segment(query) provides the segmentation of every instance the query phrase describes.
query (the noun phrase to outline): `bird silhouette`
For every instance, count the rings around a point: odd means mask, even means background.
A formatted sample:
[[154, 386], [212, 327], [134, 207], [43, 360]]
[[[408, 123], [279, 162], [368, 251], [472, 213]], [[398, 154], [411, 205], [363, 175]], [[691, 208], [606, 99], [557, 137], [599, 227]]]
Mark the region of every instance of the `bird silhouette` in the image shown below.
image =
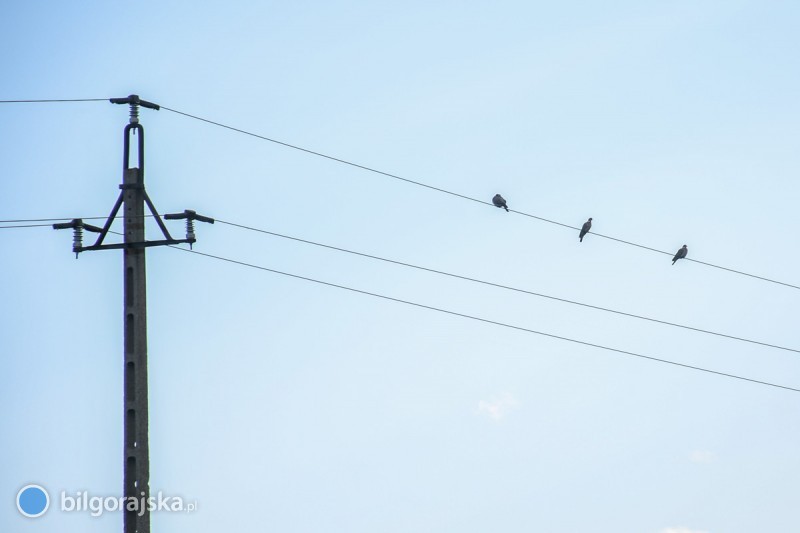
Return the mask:
[[492, 201], [495, 206], [499, 208], [504, 208], [507, 212], [509, 211], [506, 200], [498, 193], [493, 197]]
[[590, 217], [583, 225], [581, 229], [579, 237], [581, 242], [586, 234], [589, 232], [592, 226], [592, 218]]
[[682, 259], [686, 257], [688, 253], [688, 249], [686, 244], [684, 244], [682, 248], [677, 251], [677, 252], [673, 258], [673, 265], [678, 261], [676, 260]]

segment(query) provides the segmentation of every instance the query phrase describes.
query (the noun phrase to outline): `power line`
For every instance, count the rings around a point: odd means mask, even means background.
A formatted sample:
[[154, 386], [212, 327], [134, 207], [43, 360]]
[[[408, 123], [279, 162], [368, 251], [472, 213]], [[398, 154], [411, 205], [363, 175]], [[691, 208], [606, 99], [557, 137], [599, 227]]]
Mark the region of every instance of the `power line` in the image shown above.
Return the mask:
[[[0, 224], [14, 224], [12, 225], [0, 225], [0, 229], [13, 229], [20, 228], [43, 227], [50, 227], [52, 222], [67, 220], [71, 220], [75, 217], [64, 217], [60, 218], [49, 218], [27, 219], [5, 220], [0, 220]], [[108, 217], [84, 217], [80, 220], [106, 219]], [[15, 224], [17, 223], [28, 223], [26, 224]]]
[[[73, 220], [76, 218], [80, 218], [80, 220], [107, 220], [108, 216], [96, 216], [94, 217], [73, 217], [51, 218], [28, 219], [6, 220], [0, 220], [0, 224], [8, 223], [27, 222], [51, 222], [69, 220]], [[50, 223], [37, 223], [33, 224], [28, 224], [0, 225], [0, 229], [14, 229], [21, 228], [44, 227], [49, 227], [53, 225]], [[142, 218], [150, 218], [155, 215], [143, 215]], [[129, 217], [133, 219], [137, 217]]]
[[[486, 201], [410, 179], [394, 174], [315, 151], [218, 122], [167, 107], [161, 105], [161, 109], [216, 126], [263, 140], [286, 147], [391, 178], [470, 201], [486, 205], [493, 206], [490, 202]], [[776, 284], [800, 290], [800, 286], [722, 266], [686, 257], [686, 260], [707, 266]], [[670, 252], [592, 231], [592, 235], [654, 252], [665, 255], [672, 256], [674, 252]], [[579, 227], [574, 226], [522, 211], [511, 209], [510, 212], [552, 224], [578, 231]]]
[[680, 367], [772, 387], [788, 390], [794, 392], [800, 392], [800, 389], [778, 384], [682, 363], [588, 342], [518, 326], [448, 310], [358, 289], [285, 272], [228, 258], [178, 247], [170, 246], [171, 248], [198, 255], [234, 264], [327, 286], [412, 306], [485, 323], [582, 345], [635, 357], [651, 361]]
[[163, 106], [161, 106], [161, 109], [185, 116], [200, 121], [205, 122], [226, 129], [264, 140], [313, 155], [382, 175], [423, 187], [447, 194], [487, 205], [491, 205], [490, 203], [464, 195], [416, 181], [393, 174], [338, 158], [308, 149], [264, 136], [207, 119]]
[[89, 98], [87, 99], [38, 99], [16, 100], [0, 100], [0, 103], [52, 103], [75, 102], [87, 102], [104, 101], [108, 101], [108, 98]]
[[[44, 218], [24, 219], [20, 219], [0, 220], [0, 223], [9, 223], [32, 222], [52, 222], [66, 220], [71, 220], [78, 217], [62, 217], [58, 218]], [[83, 220], [100, 219], [108, 217], [82, 217]]]
[[697, 332], [782, 350], [800, 353], [800, 350], [745, 338], [712, 331], [617, 310], [576, 301], [488, 281], [396, 260], [325, 244], [261, 229], [222, 220], [217, 218], [215, 222], [219, 223], [269, 235], [354, 255], [433, 273], [472, 282], [516, 292], [584, 307], [679, 328], [690, 330]]
[[[529, 295], [561, 302], [610, 313], [660, 324], [762, 346], [791, 352], [800, 353], [800, 349], [792, 348], [714, 331], [636, 314], [550, 295], [520, 288], [422, 266], [398, 260], [383, 257], [283, 234], [219, 219], [215, 219], [218, 223], [319, 247], [432, 273], [493, 287]], [[11, 222], [26, 222], [72, 220], [72, 218], [55, 218], [0, 220], [0, 223]], [[0, 226], [0, 229], [6, 229], [40, 227], [50, 227], [52, 224], [35, 224]], [[81, 220], [105, 219], [108, 217], [81, 217]], [[151, 214], [144, 217], [152, 217]]]
[[[226, 129], [240, 133], [340, 163], [446, 194], [490, 206], [489, 202], [413, 180], [394, 174], [315, 151], [224, 124], [164, 106], [160, 106], [161, 109]], [[686, 260], [714, 268], [776, 284], [800, 290], [800, 286], [731, 268], [687, 257]], [[673, 255], [673, 253], [597, 232], [591, 232], [595, 236], [669, 256]], [[38, 103], [107, 101], [107, 98], [91, 98], [87, 99], [50, 99], [28, 100], [0, 100], [0, 103]], [[522, 211], [511, 209], [510, 212], [573, 230], [581, 230], [576, 226], [567, 224]]]
[[[46, 218], [19, 219], [7, 220], [0, 220], [0, 223], [9, 223], [32, 222], [48, 222], [67, 221], [79, 218], [82, 220], [94, 220], [107, 219], [109, 216], [95, 216], [91, 217], [68, 217]], [[149, 217], [153, 217], [153, 215], [142, 215], [146, 218]]]
[[52, 225], [50, 224], [28, 224], [24, 225], [12, 225], [0, 226], [0, 229], [10, 229], [21, 228], [42, 227], [48, 227]]

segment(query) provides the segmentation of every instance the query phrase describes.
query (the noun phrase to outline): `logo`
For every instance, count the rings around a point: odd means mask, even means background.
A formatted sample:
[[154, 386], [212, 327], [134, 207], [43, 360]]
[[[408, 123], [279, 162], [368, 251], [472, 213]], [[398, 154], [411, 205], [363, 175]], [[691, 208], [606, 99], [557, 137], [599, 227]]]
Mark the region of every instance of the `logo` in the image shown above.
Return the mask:
[[[71, 495], [66, 491], [61, 490], [55, 505], [63, 512], [84, 512], [93, 517], [98, 517], [107, 512], [128, 512], [143, 516], [145, 512], [162, 512], [191, 513], [197, 510], [197, 501], [186, 501], [182, 496], [166, 495], [160, 491], [153, 495], [148, 495], [143, 491], [137, 496], [106, 496], [92, 495], [87, 491], [79, 491]], [[37, 518], [45, 514], [50, 506], [50, 495], [45, 488], [37, 484], [28, 484], [20, 489], [16, 498], [16, 504], [19, 511], [24, 517]]]
[[30, 484], [25, 486], [17, 493], [16, 502], [17, 507], [20, 513], [25, 516], [31, 518], [35, 518], [43, 515], [48, 510], [50, 503], [49, 493], [42, 487], [36, 484]]

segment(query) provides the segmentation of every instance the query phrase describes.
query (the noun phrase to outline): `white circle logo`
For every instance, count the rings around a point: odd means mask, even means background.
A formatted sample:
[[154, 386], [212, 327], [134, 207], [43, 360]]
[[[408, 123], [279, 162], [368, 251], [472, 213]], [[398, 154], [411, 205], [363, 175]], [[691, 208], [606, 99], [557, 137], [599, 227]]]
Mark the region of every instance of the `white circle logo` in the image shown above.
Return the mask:
[[45, 489], [39, 485], [33, 484], [29, 484], [20, 489], [17, 495], [16, 500], [17, 507], [20, 513], [25, 516], [31, 518], [35, 518], [43, 515], [48, 510], [50, 502], [49, 495]]

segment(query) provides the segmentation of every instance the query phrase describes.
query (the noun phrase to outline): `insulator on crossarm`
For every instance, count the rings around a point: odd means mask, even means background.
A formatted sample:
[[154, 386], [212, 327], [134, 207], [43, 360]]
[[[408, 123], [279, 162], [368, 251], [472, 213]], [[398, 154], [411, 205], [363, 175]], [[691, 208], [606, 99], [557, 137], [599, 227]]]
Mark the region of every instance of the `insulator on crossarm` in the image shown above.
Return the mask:
[[199, 215], [193, 210], [186, 210], [182, 213], [165, 214], [163, 219], [170, 220], [186, 219], [186, 240], [191, 248], [196, 239], [194, 224], [194, 220], [214, 224], [214, 218]]
[[73, 252], [75, 252], [77, 258], [80, 251], [83, 245], [82, 241], [83, 237], [83, 227], [82, 223], [78, 222], [73, 226], [74, 233], [73, 236]]
[[190, 250], [192, 247], [192, 241], [196, 240], [196, 237], [194, 227], [194, 219], [191, 217], [186, 217], [186, 239], [190, 241]]

